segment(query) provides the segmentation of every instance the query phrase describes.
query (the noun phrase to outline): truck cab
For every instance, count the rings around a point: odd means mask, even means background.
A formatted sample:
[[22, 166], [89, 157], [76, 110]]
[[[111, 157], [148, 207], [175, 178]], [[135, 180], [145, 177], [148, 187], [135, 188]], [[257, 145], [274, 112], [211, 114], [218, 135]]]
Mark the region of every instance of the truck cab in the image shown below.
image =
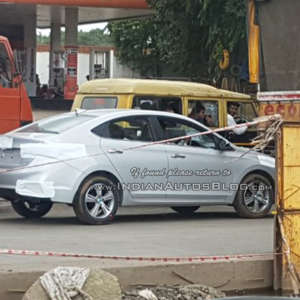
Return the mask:
[[7, 38], [0, 36], [0, 134], [2, 134], [32, 122], [33, 117], [32, 114], [31, 104], [24, 85], [21, 74], [17, 72], [16, 66], [12, 49]]

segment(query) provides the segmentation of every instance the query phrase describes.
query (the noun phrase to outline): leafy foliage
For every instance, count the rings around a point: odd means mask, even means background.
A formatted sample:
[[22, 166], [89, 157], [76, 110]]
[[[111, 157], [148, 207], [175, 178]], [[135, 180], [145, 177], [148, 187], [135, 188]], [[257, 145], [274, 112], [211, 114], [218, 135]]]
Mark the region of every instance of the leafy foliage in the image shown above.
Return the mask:
[[[247, 58], [246, 41], [246, 9], [244, 0], [187, 0], [183, 1], [173, 0], [148, 0], [150, 6], [155, 9], [155, 14], [152, 18], [117, 22], [109, 24], [108, 28], [119, 54], [120, 61], [130, 66], [140, 70], [143, 75], [147, 69], [155, 73], [159, 69], [157, 65], [164, 63], [171, 67], [174, 73], [198, 79], [207, 78], [213, 79], [220, 71], [216, 67], [222, 56], [223, 49], [228, 49], [236, 62], [240, 63]], [[151, 49], [150, 55], [146, 55], [142, 52], [146, 47]]]
[[142, 76], [160, 76], [160, 57], [159, 48], [157, 44], [157, 34], [159, 29], [157, 25], [155, 16], [139, 20], [131, 20], [114, 22], [108, 23], [108, 29], [110, 32], [115, 46], [117, 50], [117, 55], [121, 63], [127, 65], [133, 69], [139, 71]]

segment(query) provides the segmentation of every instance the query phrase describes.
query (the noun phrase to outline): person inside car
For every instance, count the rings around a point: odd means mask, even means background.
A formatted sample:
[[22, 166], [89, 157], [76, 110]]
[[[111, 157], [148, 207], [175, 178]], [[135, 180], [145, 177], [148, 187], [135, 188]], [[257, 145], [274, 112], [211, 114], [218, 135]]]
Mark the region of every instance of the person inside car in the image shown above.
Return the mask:
[[[227, 118], [227, 125], [229, 126], [233, 126], [237, 125], [236, 119], [237, 121], [238, 119], [238, 111], [240, 104], [236, 102], [229, 102], [227, 106], [227, 113], [228, 111]], [[247, 125], [244, 125], [238, 128], [235, 128], [232, 130], [234, 134], [239, 135], [240, 135], [244, 134], [247, 130], [248, 129]]]

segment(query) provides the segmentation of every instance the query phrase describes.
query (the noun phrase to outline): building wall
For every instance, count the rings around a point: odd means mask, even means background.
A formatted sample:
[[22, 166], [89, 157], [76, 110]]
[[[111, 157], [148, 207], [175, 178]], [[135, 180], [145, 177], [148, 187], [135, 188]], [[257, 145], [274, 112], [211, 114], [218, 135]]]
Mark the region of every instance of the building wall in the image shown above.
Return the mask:
[[89, 54], [83, 53], [79, 53], [78, 58], [78, 75], [77, 79], [78, 85], [79, 85], [86, 81], [87, 80], [86, 77], [89, 73]]
[[113, 66], [114, 78], [140, 78], [140, 74], [137, 72], [136, 72], [124, 65], [121, 65], [118, 61], [116, 57], [114, 56], [113, 62]]
[[40, 83], [43, 84], [48, 84], [49, 76], [49, 52], [38, 52], [37, 55], [37, 74], [39, 75]]

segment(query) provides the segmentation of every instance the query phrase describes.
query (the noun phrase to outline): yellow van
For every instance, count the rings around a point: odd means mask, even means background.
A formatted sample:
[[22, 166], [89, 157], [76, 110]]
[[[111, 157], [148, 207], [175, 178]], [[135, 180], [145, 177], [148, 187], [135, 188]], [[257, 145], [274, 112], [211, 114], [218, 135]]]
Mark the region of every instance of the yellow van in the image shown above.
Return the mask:
[[[254, 102], [249, 95], [242, 94], [216, 88], [208, 85], [197, 83], [177, 81], [156, 80], [148, 79], [100, 79], [87, 82], [81, 85], [73, 103], [72, 110], [77, 108], [86, 109], [110, 109], [115, 108], [138, 109], [167, 110], [171, 107], [174, 112], [189, 116], [195, 107], [201, 105], [205, 110], [205, 115], [209, 117], [212, 121], [210, 125], [215, 128], [227, 126], [227, 110], [228, 104], [234, 102], [239, 104], [238, 113], [240, 123], [250, 121], [257, 117], [257, 110]], [[247, 146], [257, 133], [256, 128], [249, 128], [244, 134], [240, 135], [230, 134], [230, 140], [240, 146]]]

